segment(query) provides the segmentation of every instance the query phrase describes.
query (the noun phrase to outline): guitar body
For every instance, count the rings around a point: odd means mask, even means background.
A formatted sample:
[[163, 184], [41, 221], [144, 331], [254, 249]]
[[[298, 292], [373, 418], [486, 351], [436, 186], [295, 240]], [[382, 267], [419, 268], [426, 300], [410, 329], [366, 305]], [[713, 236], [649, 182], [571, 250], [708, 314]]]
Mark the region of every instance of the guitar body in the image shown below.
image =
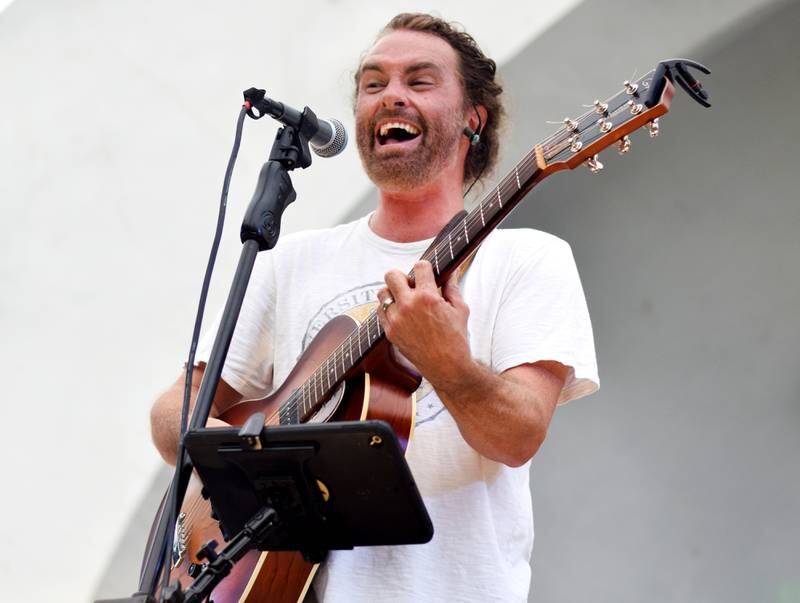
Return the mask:
[[[416, 408], [414, 394], [421, 380], [418, 374], [385, 339], [373, 349], [351, 373], [347, 375], [333, 396], [308, 422], [352, 420], [383, 420], [390, 424], [404, 450], [412, 435]], [[252, 551], [235, 565], [231, 573], [212, 592], [211, 599], [217, 603], [296, 603], [303, 600], [318, 566], [308, 562], [298, 552], [266, 552]], [[341, 315], [328, 322], [304, 352], [283, 384], [267, 398], [239, 402], [218, 417], [233, 425], [242, 425], [254, 412], [262, 412], [268, 419], [266, 424], [278, 424], [278, 408], [303, 383], [358, 325], [358, 321], [348, 315]], [[213, 539], [223, 546], [223, 538], [216, 521], [212, 519], [210, 505], [201, 495], [202, 484], [194, 474], [191, 479], [176, 527], [176, 541], [182, 550], [179, 556], [174, 553], [170, 581], [179, 580], [184, 589], [193, 582], [188, 570], [191, 565], [203, 563], [194, 555], [203, 544]]]

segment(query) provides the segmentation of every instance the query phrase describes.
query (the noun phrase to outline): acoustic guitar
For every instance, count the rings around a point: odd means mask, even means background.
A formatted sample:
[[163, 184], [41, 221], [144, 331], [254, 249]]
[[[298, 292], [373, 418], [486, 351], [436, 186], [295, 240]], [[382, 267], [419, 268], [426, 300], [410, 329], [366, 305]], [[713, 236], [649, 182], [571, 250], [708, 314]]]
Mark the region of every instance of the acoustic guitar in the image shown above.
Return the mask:
[[[668, 112], [677, 83], [695, 100], [708, 108], [707, 94], [688, 70], [689, 66], [709, 74], [708, 68], [687, 59], [676, 59], [659, 63], [656, 68], [633, 82], [625, 81], [622, 89], [605, 101], [596, 100], [592, 109], [578, 117], [565, 119], [563, 127], [537, 145], [470, 211], [460, 213], [443, 229], [421, 258], [430, 262], [439, 285], [477, 250], [484, 238], [513, 210], [537, 183], [556, 172], [585, 165], [595, 174], [603, 168], [597, 153], [615, 143], [621, 155], [631, 150], [630, 133], [646, 126], [652, 138], [659, 134], [659, 118]], [[267, 398], [240, 402], [218, 417], [233, 425], [241, 425], [255, 412], [265, 413], [268, 425], [347, 420], [379, 419], [390, 423], [404, 447], [413, 435], [415, 411], [415, 393], [421, 378], [386, 340], [375, 309], [364, 316], [340, 315], [329, 322], [313, 340], [283, 384]], [[305, 560], [299, 552], [250, 552], [214, 590], [211, 599], [217, 603], [296, 603], [304, 599], [318, 566]], [[176, 524], [169, 582], [179, 580], [185, 589], [202, 566], [196, 552], [209, 540], [223, 541], [217, 522], [211, 516], [210, 504], [201, 495], [201, 482], [193, 475]]]

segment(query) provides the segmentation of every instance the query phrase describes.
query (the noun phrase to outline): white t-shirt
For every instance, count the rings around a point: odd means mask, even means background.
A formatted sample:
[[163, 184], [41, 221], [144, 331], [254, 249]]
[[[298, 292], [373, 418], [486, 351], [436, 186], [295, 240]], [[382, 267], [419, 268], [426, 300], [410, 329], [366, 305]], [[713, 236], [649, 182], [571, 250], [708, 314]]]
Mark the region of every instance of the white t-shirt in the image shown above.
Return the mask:
[[[331, 553], [315, 579], [314, 590], [323, 603], [354, 603], [388, 599], [393, 603], [445, 601], [503, 602], [528, 601], [533, 525], [528, 464], [515, 469], [481, 456], [464, 441], [454, 420], [425, 379], [417, 393], [416, 427], [406, 457], [433, 523], [434, 539], [425, 545], [359, 548]], [[371, 232], [367, 217], [336, 228], [286, 235], [273, 250], [258, 257], [222, 375], [224, 380], [246, 397], [262, 397], [282, 383], [309, 342], [329, 319], [362, 305], [375, 303], [385, 272], [394, 267], [408, 272], [432, 240], [404, 243], [388, 241]], [[562, 403], [594, 392], [599, 387], [592, 331], [585, 299], [569, 245], [555, 236], [529, 229], [497, 230], [486, 238], [460, 285], [470, 312], [468, 327], [472, 357], [499, 372], [526, 363], [553, 359], [572, 368], [558, 401]], [[219, 322], [219, 316], [199, 345], [197, 361], [206, 362]]]

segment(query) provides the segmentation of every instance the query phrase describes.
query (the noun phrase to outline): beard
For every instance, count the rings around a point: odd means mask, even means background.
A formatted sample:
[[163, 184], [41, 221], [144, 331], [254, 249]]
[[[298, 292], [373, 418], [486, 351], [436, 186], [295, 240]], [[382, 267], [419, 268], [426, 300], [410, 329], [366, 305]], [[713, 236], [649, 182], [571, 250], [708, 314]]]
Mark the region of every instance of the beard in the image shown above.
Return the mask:
[[[445, 111], [429, 120], [406, 110], [399, 111], [380, 111], [370, 120], [357, 120], [356, 125], [358, 149], [362, 164], [370, 180], [378, 187], [387, 190], [403, 192], [417, 188], [433, 179], [453, 160], [456, 155], [463, 127], [461, 111]], [[377, 142], [374, 129], [381, 119], [393, 117], [402, 118], [416, 125], [420, 131], [421, 141], [411, 152], [399, 147], [396, 153], [384, 153], [379, 157], [376, 152]]]

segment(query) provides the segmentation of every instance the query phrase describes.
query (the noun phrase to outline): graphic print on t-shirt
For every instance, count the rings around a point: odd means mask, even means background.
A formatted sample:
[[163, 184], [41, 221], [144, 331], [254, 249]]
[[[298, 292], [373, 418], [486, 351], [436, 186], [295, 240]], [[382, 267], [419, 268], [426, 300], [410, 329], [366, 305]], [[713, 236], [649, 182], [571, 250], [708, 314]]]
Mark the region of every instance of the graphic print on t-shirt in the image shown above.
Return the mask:
[[309, 321], [303, 340], [301, 354], [327, 322], [339, 315], [347, 313], [360, 323], [377, 305], [377, 292], [386, 285], [382, 280], [357, 287], [338, 294], [333, 298], [322, 305]]
[[423, 424], [432, 421], [445, 410], [444, 405], [434, 391], [432, 385], [424, 377], [416, 393], [417, 404], [416, 409], [416, 417], [415, 428]]
[[[341, 314], [348, 314], [360, 323], [377, 307], [377, 292], [386, 285], [382, 280], [357, 287], [341, 293], [322, 305], [309, 321], [303, 339], [301, 354], [324, 326], [332, 319]], [[444, 405], [435, 393], [430, 383], [424, 377], [416, 393], [416, 423], [417, 427], [434, 419], [445, 410]]]

